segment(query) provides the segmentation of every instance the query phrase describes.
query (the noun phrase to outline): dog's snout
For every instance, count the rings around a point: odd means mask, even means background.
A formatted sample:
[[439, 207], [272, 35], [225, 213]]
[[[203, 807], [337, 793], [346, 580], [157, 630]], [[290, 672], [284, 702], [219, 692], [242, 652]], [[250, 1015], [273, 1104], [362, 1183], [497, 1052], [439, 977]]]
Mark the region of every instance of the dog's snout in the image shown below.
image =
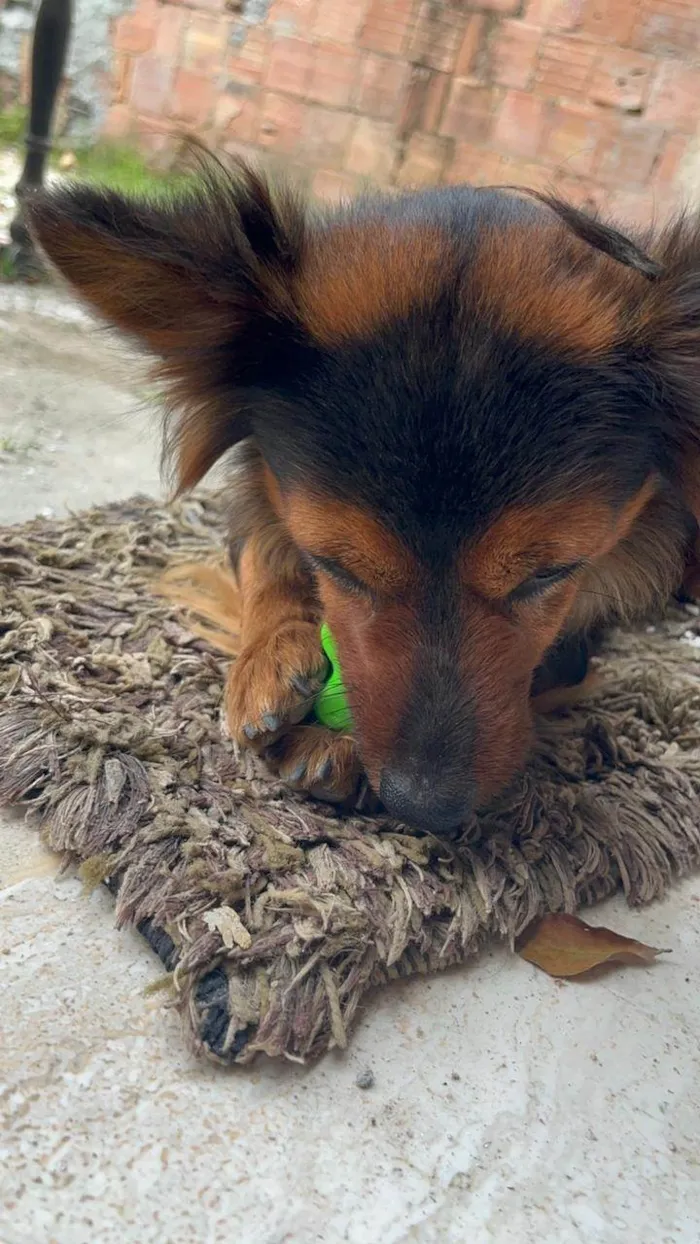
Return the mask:
[[379, 790], [380, 799], [391, 815], [413, 827], [445, 837], [455, 836], [471, 812], [471, 800], [465, 796], [440, 795], [439, 784], [427, 777], [414, 775], [409, 770], [392, 768], [382, 772]]

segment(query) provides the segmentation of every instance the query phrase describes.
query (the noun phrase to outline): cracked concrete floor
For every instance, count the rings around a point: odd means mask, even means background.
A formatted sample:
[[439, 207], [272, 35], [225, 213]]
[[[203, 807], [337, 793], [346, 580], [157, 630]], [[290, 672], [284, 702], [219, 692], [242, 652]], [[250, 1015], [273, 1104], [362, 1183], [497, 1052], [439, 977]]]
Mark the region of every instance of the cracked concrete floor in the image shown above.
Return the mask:
[[[55, 879], [56, 864], [20, 819], [4, 817], [0, 833], [0, 1244], [309, 1244], [399, 1244], [696, 1244], [700, 1230], [700, 879], [682, 884], [665, 903], [633, 913], [618, 899], [594, 911], [593, 920], [674, 951], [651, 970], [631, 970], [587, 984], [557, 984], [497, 947], [463, 970], [402, 984], [369, 1001], [346, 1056], [332, 1055], [314, 1068], [265, 1064], [229, 1073], [198, 1064], [185, 1052], [176, 1016], [144, 988], [161, 974], [160, 965], [135, 933], [114, 931], [110, 898], [100, 891], [85, 899], [75, 879]], [[145, 415], [148, 387], [134, 378], [134, 365], [61, 298], [0, 286], [0, 522], [18, 521], [44, 509], [58, 513], [139, 490], [158, 492], [155, 440]], [[354, 1080], [367, 1067], [374, 1073], [374, 1087], [361, 1091]]]

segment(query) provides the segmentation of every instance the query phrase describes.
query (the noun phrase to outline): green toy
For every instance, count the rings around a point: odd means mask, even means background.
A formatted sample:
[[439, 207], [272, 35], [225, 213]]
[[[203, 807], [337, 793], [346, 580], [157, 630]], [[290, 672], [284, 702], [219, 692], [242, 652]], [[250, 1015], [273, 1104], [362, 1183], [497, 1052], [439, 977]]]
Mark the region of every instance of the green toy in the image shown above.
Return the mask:
[[330, 673], [315, 702], [315, 715], [319, 722], [334, 730], [348, 730], [352, 728], [352, 718], [340, 669], [335, 641], [327, 624], [323, 623], [321, 630], [321, 645], [330, 665]]

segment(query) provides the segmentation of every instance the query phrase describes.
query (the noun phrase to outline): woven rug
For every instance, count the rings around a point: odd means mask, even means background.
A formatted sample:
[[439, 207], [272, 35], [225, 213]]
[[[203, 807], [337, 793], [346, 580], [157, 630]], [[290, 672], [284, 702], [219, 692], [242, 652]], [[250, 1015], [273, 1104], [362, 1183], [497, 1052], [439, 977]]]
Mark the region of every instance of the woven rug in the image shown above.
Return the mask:
[[286, 790], [252, 755], [236, 756], [219, 718], [226, 659], [185, 626], [183, 615], [152, 593], [153, 582], [172, 561], [209, 557], [218, 550], [223, 523], [217, 497], [202, 496], [165, 508], [140, 498], [59, 521], [42, 519], [0, 531], [0, 803], [23, 804], [51, 847], [79, 864], [88, 883], [106, 883], [115, 894], [117, 922], [135, 924], [162, 958], [195, 1048], [218, 1062], [248, 1062], [259, 1052], [307, 1060], [346, 1042], [361, 999], [371, 986], [464, 961], [493, 936], [512, 940], [537, 914], [595, 903], [621, 886], [631, 904], [649, 901], [700, 861], [700, 626], [696, 606], [677, 607], [663, 622], [634, 634], [616, 635], [603, 656], [601, 686], [593, 701], [541, 721], [536, 756], [509, 796], [449, 845], [378, 816], [344, 813]]

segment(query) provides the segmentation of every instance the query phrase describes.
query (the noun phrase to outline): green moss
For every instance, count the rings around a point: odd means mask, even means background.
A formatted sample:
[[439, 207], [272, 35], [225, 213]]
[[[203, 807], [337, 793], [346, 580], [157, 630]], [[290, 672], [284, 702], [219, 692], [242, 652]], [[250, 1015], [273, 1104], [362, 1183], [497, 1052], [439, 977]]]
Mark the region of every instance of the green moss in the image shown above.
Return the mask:
[[71, 175], [108, 185], [112, 188], [127, 193], [140, 193], [162, 190], [164, 179], [163, 175], [148, 169], [141, 155], [131, 147], [98, 142], [92, 146], [75, 152], [77, 163], [70, 171]]
[[103, 142], [98, 142], [91, 147], [75, 151], [77, 163], [69, 175], [100, 183], [126, 194], [166, 195], [187, 182], [188, 176], [182, 173], [174, 174], [149, 168], [141, 154], [133, 147]]
[[9, 147], [19, 145], [25, 134], [27, 118], [26, 109], [18, 105], [14, 105], [0, 112], [0, 147]]

